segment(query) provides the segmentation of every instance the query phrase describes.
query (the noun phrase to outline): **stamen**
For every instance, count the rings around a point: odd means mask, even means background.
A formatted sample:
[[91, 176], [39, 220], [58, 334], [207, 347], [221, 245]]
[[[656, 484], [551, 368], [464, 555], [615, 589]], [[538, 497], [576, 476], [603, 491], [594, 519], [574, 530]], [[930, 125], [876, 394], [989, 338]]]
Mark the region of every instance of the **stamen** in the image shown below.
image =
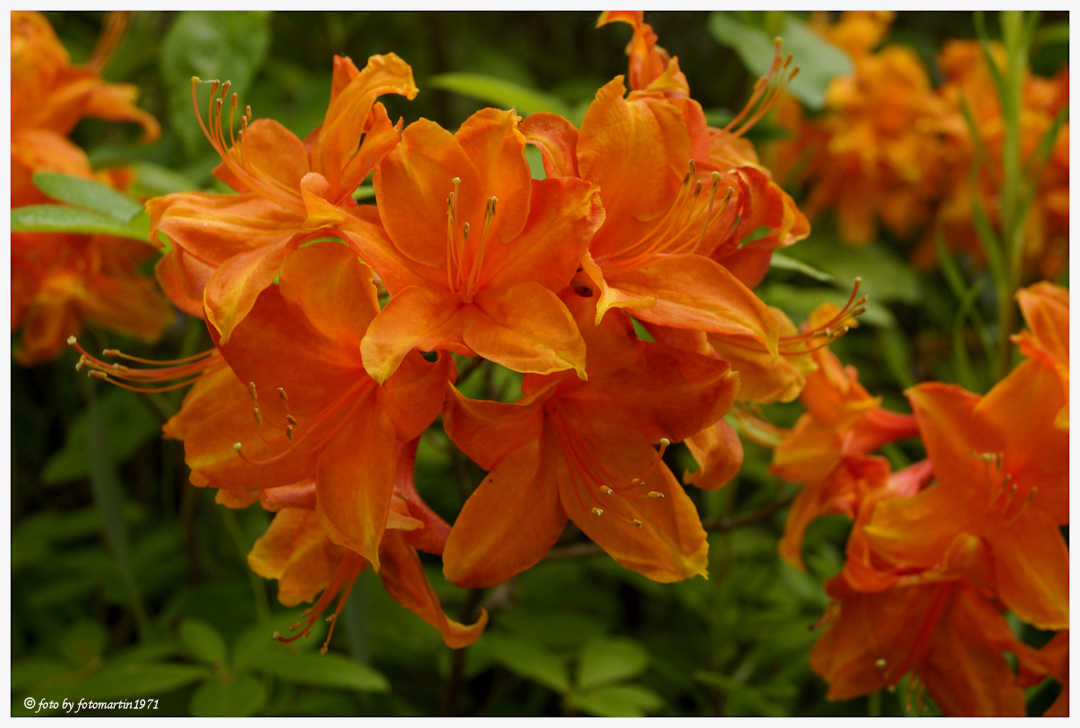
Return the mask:
[[258, 402], [258, 398], [256, 386], [254, 382], [249, 382], [249, 386], [248, 388], [250, 396], [254, 402]]
[[596, 507], [591, 508], [591, 512], [597, 516], [601, 516], [604, 512], [602, 508]]
[[285, 391], [282, 387], [278, 387], [276, 390], [279, 396], [288, 409], [289, 403], [288, 397]]
[[331, 577], [330, 582], [315, 604], [302, 613], [302, 619], [290, 627], [290, 631], [300, 631], [289, 637], [283, 637], [280, 632], [274, 632], [273, 639], [283, 642], [291, 642], [301, 637], [310, 635], [310, 628], [328, 607], [331, 600], [340, 593], [335, 611], [325, 619], [331, 626], [325, 642], [319, 650], [320, 654], [326, 654], [339, 616], [349, 597], [357, 577], [366, 566], [365, 560], [353, 551], [347, 551]]
[[665, 497], [662, 493], [655, 491], [651, 491], [648, 493], [648, 497], [654, 499], [661, 499]]
[[254, 410], [254, 417], [258, 427], [262, 427], [262, 417], [260, 411], [257, 406]]
[[[158, 365], [170, 365], [152, 369], [132, 368], [115, 362], [108, 363], [95, 358], [79, 345], [76, 339], [73, 335], [67, 342], [82, 354], [76, 365], [76, 372], [86, 368], [93, 370], [87, 374], [108, 381], [116, 386], [138, 392], [163, 392], [181, 388], [210, 373], [226, 366], [217, 349], [211, 349], [190, 357], [169, 361], [154, 361], [126, 355], [114, 349], [105, 349], [103, 355], [120, 356], [133, 361]], [[118, 380], [126, 380], [136, 382], [160, 382], [174, 380], [183, 380], [163, 387], [150, 389], [130, 386]]]

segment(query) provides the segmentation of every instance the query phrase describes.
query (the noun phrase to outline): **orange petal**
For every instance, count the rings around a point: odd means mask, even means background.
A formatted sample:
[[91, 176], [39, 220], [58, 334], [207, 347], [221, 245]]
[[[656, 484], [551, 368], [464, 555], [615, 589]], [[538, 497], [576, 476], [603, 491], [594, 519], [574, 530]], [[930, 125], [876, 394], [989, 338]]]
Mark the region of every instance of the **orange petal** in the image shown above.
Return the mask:
[[993, 554], [998, 593], [1003, 601], [1020, 619], [1044, 630], [1067, 629], [1069, 624], [1069, 552], [1055, 521], [1047, 514], [1028, 506], [1014, 518], [1004, 523], [987, 535]]
[[203, 303], [205, 287], [215, 269], [192, 257], [184, 255], [183, 248], [175, 247], [159, 259], [155, 267], [155, 275], [162, 290], [172, 303], [185, 313], [199, 319], [205, 319]]
[[195, 383], [185, 396], [180, 410], [166, 422], [162, 429], [163, 437], [182, 440], [191, 429], [220, 410], [229, 407], [247, 404], [250, 400], [247, 389], [227, 365], [206, 374]]
[[532, 440], [510, 452], [500, 460], [466, 502], [454, 524], [443, 553], [444, 572], [448, 580], [461, 587], [490, 587], [503, 582], [539, 562], [559, 537], [566, 523], [566, 515], [560, 503], [558, 487], [556, 483], [553, 436], [546, 427], [541, 440]]
[[579, 177], [576, 152], [579, 131], [569, 121], [557, 114], [542, 112], [529, 115], [517, 128], [525, 137], [528, 142], [533, 144], [541, 150], [545, 173], [548, 178], [569, 177]]
[[585, 345], [571, 315], [557, 295], [537, 282], [524, 282], [506, 290], [484, 289], [475, 298], [475, 314], [467, 319], [463, 334], [464, 343], [478, 355], [516, 371], [546, 374], [571, 369], [575, 370], [581, 378], [585, 378]]
[[683, 482], [703, 489], [712, 490], [718, 489], [734, 478], [742, 465], [744, 453], [741, 441], [733, 427], [724, 420], [720, 420], [688, 438], [684, 442], [699, 465], [698, 469], [692, 473], [687, 469], [683, 476]]
[[446, 292], [413, 285], [398, 292], [370, 324], [360, 348], [365, 369], [376, 382], [382, 384], [395, 372], [403, 359], [414, 347], [425, 351], [446, 350], [470, 356], [474, 353], [464, 341], [463, 330], [474, 314], [472, 306], [462, 305], [459, 299]]
[[[877, 504], [870, 522], [864, 529], [873, 550], [896, 564], [930, 568], [940, 563], [953, 540], [960, 534], [971, 529], [973, 519], [979, 515], [977, 510], [973, 512], [970, 498], [965, 498], [966, 494], [942, 485], [939, 474], [939, 483], [922, 491], [913, 497], [889, 499]], [[979, 463], [972, 457], [971, 473], [978, 473]]]
[[440, 354], [436, 362], [428, 362], [417, 352], [410, 352], [404, 359], [394, 375], [389, 378], [382, 389], [377, 390], [378, 406], [384, 411], [394, 424], [398, 439], [405, 442], [415, 439], [433, 423], [442, 410], [445, 390], [444, 385], [455, 378], [455, 365], [452, 358], [445, 354]]
[[[739, 400], [765, 404], [776, 402], [790, 402], [800, 395], [806, 383], [806, 375], [814, 366], [810, 355], [782, 356], [774, 360], [750, 338], [743, 336], [724, 336], [712, 334], [707, 338], [712, 349], [738, 373], [740, 379]], [[797, 331], [785, 313], [777, 308], [769, 307], [778, 323], [778, 333], [782, 336], [793, 336]]]
[[415, 460], [419, 437], [406, 443], [399, 443], [398, 450], [399, 454], [395, 485], [395, 495], [399, 495], [406, 502], [408, 511], [414, 519], [423, 524], [422, 528], [405, 533], [407, 543], [412, 547], [425, 552], [441, 556], [450, 532], [450, 526], [424, 503], [416, 489], [414, 480]]
[[706, 331], [718, 334], [748, 336], [763, 344], [774, 357], [778, 350], [778, 322], [765, 304], [727, 271], [713, 261], [696, 254], [678, 258], [659, 258], [644, 268], [608, 277], [607, 284], [626, 295], [638, 298], [656, 296], [656, 306], [639, 310], [635, 315], [644, 320], [662, 325]]
[[[1067, 366], [1069, 361], [1069, 291], [1057, 285], [1043, 281], [1017, 291], [1016, 297], [1034, 340], [1027, 347], [1042, 353], [1052, 361], [1063, 363]], [[1025, 352], [1029, 357], [1034, 354]]]
[[376, 103], [372, 109], [372, 122], [357, 153], [349, 159], [342, 172], [332, 201], [340, 205], [350, 204], [352, 192], [362, 183], [380, 160], [399, 143], [401, 135], [401, 123], [395, 124], [390, 120], [382, 103]]
[[402, 290], [412, 285], [435, 288], [446, 286], [447, 274], [445, 265], [439, 268], [420, 264], [404, 255], [389, 237], [384, 227], [377, 208], [373, 205], [360, 205], [347, 209], [349, 215], [338, 230], [363, 260], [377, 272], [391, 296], [395, 296]]
[[[663, 584], [699, 575], [707, 577], [708, 545], [696, 508], [664, 463], [657, 464], [639, 486], [624, 492], [617, 491], [606, 495], [580, 484], [568, 468], [564, 458], [558, 458], [558, 488], [563, 507], [572, 521], [621, 565]], [[655, 459], [656, 451], [639, 437], [606, 432], [575, 421], [576, 431], [594, 459], [611, 474], [628, 483], [646, 472]], [[650, 492], [657, 493], [663, 497], [649, 497]], [[593, 508], [601, 509], [602, 513], [597, 515]]]
[[276, 514], [265, 534], [257, 540], [248, 556], [248, 564], [255, 573], [264, 578], [278, 579], [278, 599], [287, 608], [303, 602], [311, 602], [327, 586], [344, 553], [344, 549], [332, 543], [321, 528], [317, 514], [312, 511], [296, 508], [287, 508]]
[[446, 385], [446, 396], [443, 420], [445, 432], [462, 451], [485, 470], [490, 471], [509, 453], [522, 447], [527, 443], [538, 440], [541, 434], [543, 418], [540, 408], [555, 392], [559, 382], [553, 382], [513, 403], [467, 399], [449, 381]]
[[481, 609], [480, 618], [472, 625], [467, 626], [447, 618], [438, 599], [429, 585], [420, 560], [415, 551], [405, 542], [403, 534], [391, 531], [385, 535], [382, 556], [385, 567], [381, 573], [383, 584], [389, 594], [400, 604], [440, 631], [446, 644], [453, 649], [460, 649], [473, 643], [481, 634], [488, 621], [487, 611]]
[[[258, 170], [260, 179], [266, 178], [274, 181], [291, 194], [298, 194], [301, 179], [310, 171], [307, 153], [301, 140], [280, 123], [272, 119], [258, 119], [247, 126], [242, 144], [243, 154], [250, 166]], [[258, 194], [259, 190], [251, 189], [232, 172], [228, 164], [221, 162], [214, 170], [214, 176], [238, 192]]]
[[295, 239], [285, 239], [278, 243], [235, 256], [221, 263], [207, 283], [204, 293], [204, 303], [207, 322], [213, 326], [220, 335], [219, 345], [227, 343], [237, 325], [241, 323], [251, 310], [261, 292], [267, 288], [280, 273], [282, 263], [288, 254], [295, 250], [299, 242]]
[[340, 431], [329, 441], [319, 456], [316, 476], [317, 511], [326, 534], [336, 543], [354, 551], [370, 561], [375, 570], [379, 571], [379, 545], [386, 527], [395, 477], [397, 461], [394, 431], [391, 421], [376, 408], [372, 392], [369, 400], [362, 402]]

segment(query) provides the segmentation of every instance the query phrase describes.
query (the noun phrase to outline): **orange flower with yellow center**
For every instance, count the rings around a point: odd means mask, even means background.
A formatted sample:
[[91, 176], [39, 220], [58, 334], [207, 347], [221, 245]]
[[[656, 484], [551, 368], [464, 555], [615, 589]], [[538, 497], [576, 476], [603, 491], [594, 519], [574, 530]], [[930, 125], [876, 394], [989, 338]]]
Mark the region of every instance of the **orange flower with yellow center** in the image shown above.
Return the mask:
[[370, 327], [362, 345], [364, 364], [375, 381], [384, 382], [412, 349], [453, 351], [467, 356], [478, 355], [519, 372], [547, 373], [572, 369], [584, 376], [585, 346], [569, 312], [557, 294], [573, 277], [590, 238], [604, 217], [596, 187], [577, 179], [532, 180], [524, 153], [525, 140], [518, 128], [517, 113], [486, 109], [471, 116], [454, 135], [430, 121], [420, 120], [407, 127], [398, 146], [376, 168], [374, 180], [378, 208], [362, 207], [346, 232], [383, 281], [392, 298]]
[[[413, 98], [417, 92], [409, 65], [393, 54], [372, 56], [361, 71], [347, 58], [335, 57], [331, 99], [322, 125], [302, 141], [273, 119], [252, 120], [250, 106], [239, 116], [239, 136], [234, 135], [237, 95], [228, 96], [229, 83], [212, 82], [206, 124], [199, 114], [202, 129], [223, 161], [214, 170], [215, 176], [239, 194], [176, 193], [148, 201], [152, 226], [151, 240], [159, 231], [167, 235], [175, 247], [158, 263], [157, 274], [165, 292], [183, 311], [206, 319], [227, 343], [235, 327], [245, 318], [260, 293], [276, 278], [287, 255], [305, 241], [336, 235], [343, 238], [340, 228], [350, 217], [352, 194], [383, 155], [398, 143], [400, 128], [390, 121], [378, 97], [389, 92]], [[198, 114], [197, 79], [193, 79], [193, 102]], [[227, 133], [224, 126], [226, 103], [229, 107]]]
[[696, 509], [662, 460], [665, 447], [720, 419], [734, 399], [738, 381], [725, 362], [636, 338], [629, 318], [616, 310], [595, 326], [595, 296], [585, 297], [569, 288], [562, 296], [575, 318], [588, 347], [588, 382], [569, 374], [526, 375], [522, 388], [525, 396], [515, 404], [469, 400], [449, 385], [443, 424], [449, 437], [489, 474], [465, 504], [448, 539], [443, 558], [446, 577], [459, 586], [493, 586], [538, 563], [559, 537], [569, 519], [622, 565], [658, 582], [671, 582], [706, 573], [707, 543]]

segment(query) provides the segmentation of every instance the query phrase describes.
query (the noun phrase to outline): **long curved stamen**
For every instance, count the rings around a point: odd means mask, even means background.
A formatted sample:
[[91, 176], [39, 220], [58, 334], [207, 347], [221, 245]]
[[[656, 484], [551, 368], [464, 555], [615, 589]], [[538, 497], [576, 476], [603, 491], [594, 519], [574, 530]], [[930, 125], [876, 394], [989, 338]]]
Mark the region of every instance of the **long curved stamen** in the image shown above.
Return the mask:
[[323, 613], [336, 595], [340, 592], [336, 609], [327, 619], [331, 626], [326, 639], [320, 650], [320, 654], [326, 654], [339, 616], [350, 595], [356, 579], [366, 566], [364, 559], [353, 551], [347, 551], [332, 576], [329, 583], [315, 604], [301, 614], [305, 618], [289, 627], [291, 631], [301, 630], [292, 636], [283, 637], [279, 631], [272, 634], [272, 639], [283, 642], [289, 642], [310, 635], [310, 628]]
[[[105, 362], [89, 354], [72, 335], [67, 342], [82, 354], [76, 366], [76, 372], [87, 367], [89, 376], [107, 381], [116, 386], [136, 392], [155, 393], [170, 391], [184, 387], [227, 365], [216, 348], [208, 350], [194, 356], [168, 361], [155, 361], [127, 355], [115, 349], [105, 349], [102, 356], [117, 356], [140, 363], [164, 365], [154, 369], [134, 368], [122, 364]], [[125, 383], [156, 383], [170, 381], [174, 383], [154, 388], [138, 387]]]
[[[218, 97], [219, 81], [211, 81], [211, 91], [206, 123], [200, 113], [197, 95], [197, 85], [204, 82], [197, 77], [192, 77], [192, 101], [202, 131], [229, 170], [249, 189], [290, 210], [303, 214], [307, 211], [302, 200], [296, 191], [290, 189], [257, 167], [247, 151], [245, 133], [249, 119], [247, 112], [241, 119], [241, 128], [239, 139], [233, 138], [232, 115], [231, 111], [229, 137], [233, 142], [232, 146], [227, 142], [222, 127], [223, 100], [231, 83], [227, 81], [221, 87], [221, 95]], [[229, 106], [234, 110], [236, 104], [235, 97]]]
[[777, 38], [775, 42], [775, 53], [773, 63], [768, 74], [757, 81], [750, 99], [740, 112], [722, 131], [738, 137], [746, 133], [767, 114], [783, 94], [788, 86], [798, 73], [800, 68], [795, 67], [788, 73], [788, 69], [792, 60], [791, 53], [785, 59], [780, 54], [781, 39]]
[[494, 218], [496, 213], [497, 197], [491, 196], [487, 201], [485, 209], [484, 224], [479, 245], [470, 272], [465, 293], [465, 301], [470, 303], [479, 286], [480, 278], [486, 246], [489, 235], [490, 224]]

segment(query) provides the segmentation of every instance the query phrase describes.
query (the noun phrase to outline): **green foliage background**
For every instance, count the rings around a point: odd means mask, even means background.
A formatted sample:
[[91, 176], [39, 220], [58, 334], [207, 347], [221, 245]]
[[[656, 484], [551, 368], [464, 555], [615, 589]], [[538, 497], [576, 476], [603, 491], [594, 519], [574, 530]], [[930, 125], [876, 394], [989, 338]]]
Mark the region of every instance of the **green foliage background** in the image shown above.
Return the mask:
[[[245, 555], [271, 519], [257, 507], [231, 512], [188, 484], [182, 444], [160, 439], [160, 424], [179, 407], [182, 393], [146, 396], [100, 387], [72, 371], [78, 356], [70, 352], [57, 362], [31, 369], [12, 367], [12, 713], [26, 714], [22, 699], [160, 699], [155, 715], [875, 715], [934, 714], [933, 706], [908, 705], [905, 688], [843, 703], [825, 701], [826, 685], [809, 669], [808, 658], [825, 605], [824, 581], [841, 568], [848, 523], [835, 516], [812, 524], [806, 540], [806, 574], [780, 564], [775, 548], [794, 489], [767, 474], [770, 452], [747, 442], [745, 467], [735, 481], [716, 494], [689, 489], [703, 516], [722, 526], [710, 534], [710, 578], [658, 586], [601, 555], [576, 556], [564, 550], [507, 584], [487, 592], [458, 590], [444, 581], [437, 558], [427, 562], [429, 577], [450, 615], [467, 620], [481, 603], [493, 614], [487, 633], [465, 653], [452, 654], [434, 630], [390, 600], [370, 572], [359, 578], [328, 656], [319, 656], [320, 632], [286, 646], [269, 639], [298, 618], [275, 602], [276, 588], [248, 570]], [[394, 51], [412, 65], [421, 94], [414, 100], [383, 98], [392, 117], [430, 118], [451, 129], [485, 104], [558, 112], [578, 122], [595, 90], [626, 68], [626, 26], [594, 28], [594, 13], [136, 13], [128, 38], [105, 73], [108, 80], [138, 84], [142, 105], [163, 123], [162, 139], [142, 147], [135, 128], [88, 118], [73, 135], [97, 167], [130, 163], [140, 175], [135, 193], [149, 195], [189, 189], [225, 190], [209, 174], [219, 159], [199, 131], [190, 102], [190, 76], [227, 79], [256, 116], [275, 118], [302, 137], [320, 122], [329, 96], [332, 54], [346, 54], [361, 65], [369, 54]], [[989, 364], [975, 360], [972, 373], [960, 372], [953, 343], [955, 300], [940, 273], [916, 273], [898, 242], [884, 238], [859, 251], [841, 245], [827, 220], [770, 272], [758, 293], [799, 322], [823, 299], [843, 302], [857, 274], [873, 300], [861, 327], [833, 345], [843, 361], [857, 365], [861, 381], [891, 409], [907, 412], [901, 389], [924, 379], [960, 381], [976, 391], [989, 385]], [[760, 69], [747, 70], [728, 28], [784, 29], [797, 51], [799, 17], [765, 14], [650, 13], [647, 18], [671, 53], [678, 55], [695, 96], [716, 119], [741, 108]], [[436, 430], [421, 442], [416, 478], [423, 497], [450, 522], [483, 475]], [[975, 35], [967, 13], [901, 14], [889, 38], [913, 46], [940, 80], [932, 61], [944, 38]], [[202, 323], [181, 317], [162, 343], [152, 348], [94, 329], [84, 336], [89, 349], [115, 347], [148, 358], [184, 357], [211, 345]], [[104, 17], [102, 13], [48, 13], [76, 63], [89, 57]], [[796, 58], [810, 84], [799, 94], [809, 106], [845, 59], [821, 53]], [[1048, 42], [1037, 48], [1032, 67], [1048, 74], [1067, 60], [1067, 44]], [[897, 468], [924, 456], [914, 445], [887, 450]], [[145, 216], [119, 211], [109, 224], [145, 231]], [[775, 423], [790, 426], [799, 412], [795, 405], [766, 408]], [[667, 456], [676, 473], [693, 464], [680, 445]], [[1041, 713], [1055, 689], [1035, 688], [1030, 709]], [[783, 133], [764, 124], [755, 129], [759, 143]], [[1060, 29], [1061, 19], [1048, 15], [1044, 27]], [[515, 382], [494, 379], [491, 386], [510, 390]]]

